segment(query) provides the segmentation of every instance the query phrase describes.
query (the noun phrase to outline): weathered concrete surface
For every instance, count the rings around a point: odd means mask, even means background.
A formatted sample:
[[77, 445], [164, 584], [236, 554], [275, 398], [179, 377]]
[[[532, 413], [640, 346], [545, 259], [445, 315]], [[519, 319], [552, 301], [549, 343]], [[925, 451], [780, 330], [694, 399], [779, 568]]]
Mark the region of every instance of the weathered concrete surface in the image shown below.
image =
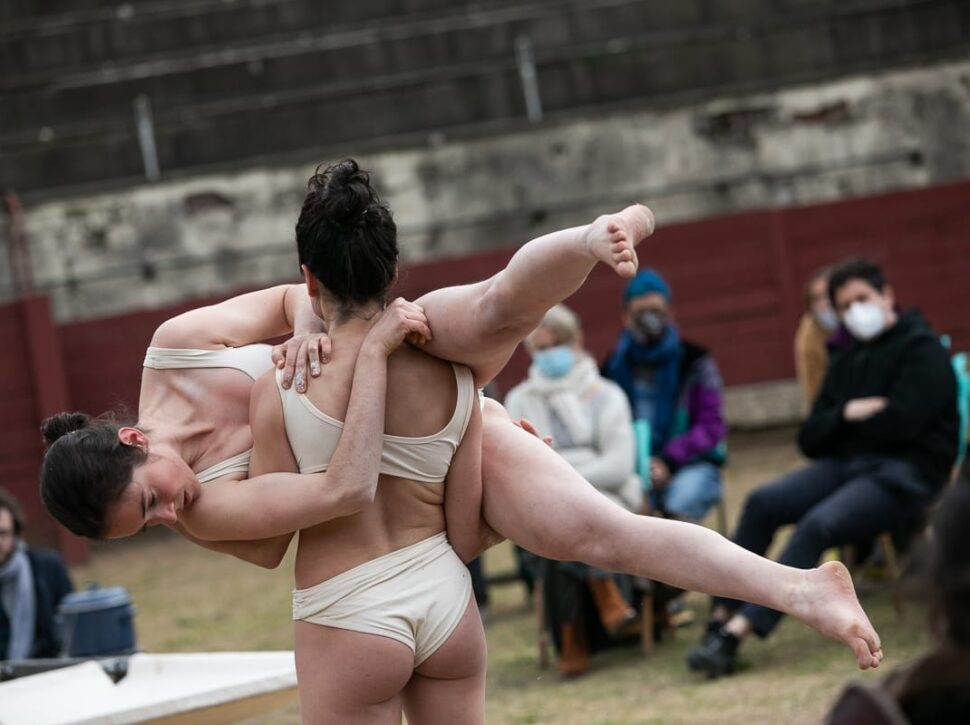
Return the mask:
[[[401, 232], [403, 261], [410, 262], [518, 243], [547, 230], [575, 224], [635, 199], [651, 203], [661, 224], [759, 207], [810, 203], [970, 177], [970, 61], [711, 102], [662, 112], [640, 111], [557, 125], [545, 125], [513, 135], [463, 142], [434, 139], [429, 146], [362, 157], [394, 210]], [[313, 163], [285, 168], [260, 168], [232, 175], [214, 175], [136, 187], [124, 192], [41, 204], [27, 209], [27, 226], [37, 287], [51, 294], [59, 321], [96, 317], [128, 309], [169, 304], [185, 298], [296, 278], [292, 229]], [[2, 265], [0, 296], [10, 295], [9, 269]]]

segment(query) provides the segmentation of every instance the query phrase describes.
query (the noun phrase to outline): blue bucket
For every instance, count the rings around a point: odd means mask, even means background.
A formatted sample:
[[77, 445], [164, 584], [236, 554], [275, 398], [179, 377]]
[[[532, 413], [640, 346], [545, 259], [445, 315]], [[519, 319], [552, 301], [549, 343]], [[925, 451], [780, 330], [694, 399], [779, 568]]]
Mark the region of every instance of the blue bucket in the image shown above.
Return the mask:
[[58, 610], [62, 622], [64, 638], [61, 656], [74, 657], [88, 657], [127, 654], [136, 651], [136, 646], [133, 619], [135, 609], [126, 590], [121, 587], [93, 588], [73, 593], [63, 599]]

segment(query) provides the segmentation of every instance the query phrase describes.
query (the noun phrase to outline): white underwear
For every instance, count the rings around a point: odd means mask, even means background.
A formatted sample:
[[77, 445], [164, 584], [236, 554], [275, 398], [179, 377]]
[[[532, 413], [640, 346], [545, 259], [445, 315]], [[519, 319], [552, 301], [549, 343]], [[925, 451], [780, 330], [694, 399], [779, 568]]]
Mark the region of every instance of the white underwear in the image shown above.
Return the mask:
[[448, 541], [445, 533], [441, 532], [429, 538], [362, 564], [312, 587], [293, 591], [293, 618], [316, 624], [391, 638], [409, 647], [415, 655], [415, 668], [433, 654], [448, 638], [457, 626], [467, 607], [471, 592], [470, 575]]

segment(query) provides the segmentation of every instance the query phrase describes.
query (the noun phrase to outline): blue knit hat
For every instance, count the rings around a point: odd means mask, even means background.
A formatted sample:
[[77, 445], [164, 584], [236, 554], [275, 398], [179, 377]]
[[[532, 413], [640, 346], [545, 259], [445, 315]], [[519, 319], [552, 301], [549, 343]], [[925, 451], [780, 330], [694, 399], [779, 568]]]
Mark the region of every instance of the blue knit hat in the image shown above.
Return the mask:
[[652, 293], [658, 293], [662, 295], [669, 304], [672, 300], [672, 293], [668, 284], [657, 272], [652, 269], [644, 269], [639, 272], [627, 285], [624, 295], [624, 304], [628, 303], [632, 298], [646, 295]]

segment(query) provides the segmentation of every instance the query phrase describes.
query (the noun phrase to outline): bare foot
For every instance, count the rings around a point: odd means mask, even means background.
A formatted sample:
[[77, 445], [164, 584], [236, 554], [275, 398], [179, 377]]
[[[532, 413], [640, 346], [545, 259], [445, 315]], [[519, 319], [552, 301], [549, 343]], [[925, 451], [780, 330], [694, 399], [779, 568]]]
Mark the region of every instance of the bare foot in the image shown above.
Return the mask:
[[802, 585], [793, 597], [792, 614], [830, 638], [847, 644], [854, 652], [861, 670], [878, 667], [883, 657], [879, 637], [858, 601], [849, 571], [841, 562], [831, 561], [811, 570], [807, 570]]
[[586, 241], [589, 251], [596, 259], [609, 265], [623, 278], [631, 278], [637, 273], [638, 263], [635, 247], [653, 233], [655, 224], [653, 212], [645, 206], [637, 204], [628, 207], [618, 213], [598, 217], [590, 227], [586, 235]]

